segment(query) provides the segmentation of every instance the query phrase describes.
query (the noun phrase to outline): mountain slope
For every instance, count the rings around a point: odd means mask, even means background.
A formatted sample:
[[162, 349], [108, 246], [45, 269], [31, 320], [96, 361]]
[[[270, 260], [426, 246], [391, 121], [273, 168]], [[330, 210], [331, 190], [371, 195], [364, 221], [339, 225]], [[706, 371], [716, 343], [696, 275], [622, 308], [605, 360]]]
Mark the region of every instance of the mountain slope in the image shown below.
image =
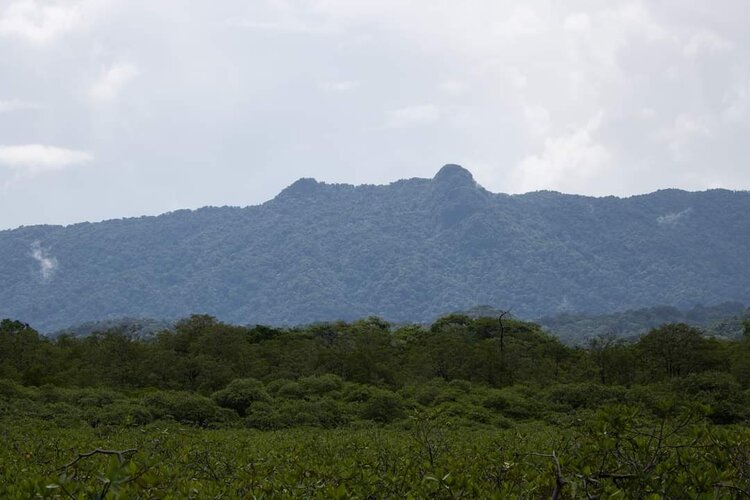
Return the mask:
[[715, 190], [693, 193], [671, 190], [627, 198], [597, 198], [540, 192], [518, 195], [492, 194], [476, 184], [468, 170], [448, 164], [432, 179], [409, 179], [382, 186], [331, 185], [301, 178], [263, 205], [243, 208], [228, 207], [178, 211], [158, 216], [61, 226], [35, 226], [0, 232], [0, 316], [17, 318], [45, 331], [108, 317], [135, 316], [174, 318], [197, 312], [213, 314], [227, 321], [249, 323], [295, 323], [376, 315], [399, 321], [427, 320], [445, 312], [487, 303], [509, 309], [524, 318], [566, 311], [605, 312], [663, 304], [684, 307], [730, 301], [750, 302], [750, 193]]

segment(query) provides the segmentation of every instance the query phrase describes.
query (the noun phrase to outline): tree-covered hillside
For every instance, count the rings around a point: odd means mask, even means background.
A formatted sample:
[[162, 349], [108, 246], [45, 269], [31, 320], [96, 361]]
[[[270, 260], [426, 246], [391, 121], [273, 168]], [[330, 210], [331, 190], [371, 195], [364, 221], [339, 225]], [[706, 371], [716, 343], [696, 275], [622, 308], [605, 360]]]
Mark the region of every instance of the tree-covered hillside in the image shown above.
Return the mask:
[[432, 179], [405, 179], [386, 186], [330, 185], [303, 178], [263, 205], [243, 208], [226, 207], [174, 212], [165, 215], [66, 226], [35, 226], [0, 232], [0, 315], [19, 318], [46, 332], [86, 321], [125, 316], [177, 318], [198, 310], [231, 322], [289, 324], [377, 315], [395, 321], [428, 321], [446, 312], [486, 304], [512, 309], [515, 315], [528, 318], [564, 312], [609, 312], [661, 304], [683, 307], [732, 301], [750, 302], [750, 193], [719, 190], [691, 193], [672, 189], [630, 198], [597, 198], [540, 192], [518, 195], [492, 194], [476, 184], [468, 170], [449, 164]]
[[669, 323], [684, 323], [700, 329], [708, 336], [730, 339], [740, 338], [744, 333], [745, 325], [750, 319], [750, 309], [739, 303], [727, 302], [710, 307], [698, 306], [685, 310], [667, 306], [658, 306], [599, 315], [566, 313], [540, 318], [537, 322], [565, 343], [572, 345], [582, 345], [588, 343], [591, 339], [602, 336], [623, 339], [633, 339], [659, 326]]

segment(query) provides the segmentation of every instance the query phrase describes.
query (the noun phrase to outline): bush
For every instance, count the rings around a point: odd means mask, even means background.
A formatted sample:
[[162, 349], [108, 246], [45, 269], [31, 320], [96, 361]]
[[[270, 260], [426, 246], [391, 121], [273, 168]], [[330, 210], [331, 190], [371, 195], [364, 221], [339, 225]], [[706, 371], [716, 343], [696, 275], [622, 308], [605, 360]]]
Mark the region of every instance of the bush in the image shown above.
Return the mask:
[[75, 395], [75, 399], [77, 403], [83, 406], [91, 406], [102, 407], [111, 404], [122, 397], [113, 391], [94, 389], [80, 390], [82, 391]]
[[509, 399], [504, 393], [499, 390], [492, 390], [484, 400], [482, 404], [486, 408], [491, 409], [497, 411], [501, 411], [507, 409], [510, 405]]
[[359, 403], [368, 402], [376, 391], [375, 387], [353, 383], [347, 383], [343, 391], [343, 398], [345, 402]]
[[741, 421], [748, 416], [747, 407], [750, 402], [743, 391], [741, 386], [732, 375], [721, 372], [705, 372], [690, 374], [674, 383], [675, 388], [681, 391], [687, 399], [709, 406], [710, 410], [708, 418], [717, 424], [727, 424]]
[[478, 423], [485, 424], [493, 424], [497, 421], [497, 417], [493, 412], [486, 408], [476, 406], [466, 403], [446, 402], [438, 407], [439, 413], [445, 417], [450, 417], [453, 422], [457, 421], [464, 425], [473, 425]]
[[11, 380], [5, 379], [0, 379], [0, 397], [10, 399], [26, 398], [30, 397], [29, 391], [21, 385]]
[[300, 378], [299, 383], [303, 392], [309, 395], [324, 395], [341, 389], [343, 385], [343, 381], [339, 376], [332, 374], [327, 374], [323, 375]]
[[507, 417], [514, 419], [533, 419], [542, 417], [545, 409], [540, 403], [538, 393], [523, 386], [512, 386], [504, 388], [492, 390], [481, 404], [486, 408], [492, 409], [499, 412]]
[[38, 405], [33, 417], [36, 418], [53, 421], [57, 426], [66, 427], [73, 427], [81, 425], [82, 422], [85, 422], [84, 414], [80, 408], [64, 402], [55, 402], [46, 404]]
[[450, 388], [455, 390], [459, 392], [468, 393], [472, 390], [472, 385], [470, 381], [458, 379], [454, 379], [449, 382], [448, 385]]
[[413, 385], [403, 388], [400, 392], [405, 398], [412, 398], [418, 403], [423, 406], [433, 406], [437, 397], [446, 386], [444, 379], [436, 378], [424, 383]]
[[346, 406], [330, 398], [324, 398], [315, 403], [315, 408], [318, 419], [318, 422], [321, 427], [329, 428], [336, 427], [349, 423], [351, 421], [351, 417]]
[[211, 399], [191, 393], [174, 391], [160, 391], [146, 395], [143, 399], [143, 403], [156, 419], [173, 419], [183, 423], [204, 426], [210, 423], [226, 420], [226, 416]]
[[304, 398], [304, 391], [302, 387], [298, 382], [292, 381], [286, 381], [278, 387], [276, 394], [280, 397], [292, 399], [300, 399]]
[[117, 402], [91, 411], [88, 417], [89, 424], [94, 427], [101, 425], [124, 426], [135, 426], [147, 424], [154, 420], [153, 414], [144, 406], [140, 404], [129, 402]]
[[285, 427], [283, 420], [281, 415], [275, 407], [267, 402], [259, 401], [251, 406], [243, 423], [248, 427], [265, 430], [279, 429]]
[[311, 426], [327, 428], [337, 427], [345, 424], [351, 421], [351, 417], [346, 408], [339, 403], [329, 398], [325, 398], [318, 401], [288, 401], [281, 407], [281, 413], [284, 424], [288, 427], [299, 426]]
[[569, 384], [553, 386], [548, 393], [548, 398], [552, 403], [560, 404], [573, 409], [584, 408], [596, 408], [606, 404], [622, 402], [626, 391], [623, 388], [591, 383], [581, 383], [579, 384]]
[[371, 420], [382, 423], [387, 423], [405, 417], [402, 399], [396, 394], [391, 391], [385, 390], [377, 390], [365, 403], [361, 414], [364, 419]]
[[267, 402], [271, 400], [262, 383], [256, 379], [248, 378], [243, 379], [236, 379], [231, 382], [223, 389], [214, 393], [211, 398], [221, 407], [231, 409], [235, 411], [243, 418], [246, 414], [248, 409], [254, 402], [261, 401]]

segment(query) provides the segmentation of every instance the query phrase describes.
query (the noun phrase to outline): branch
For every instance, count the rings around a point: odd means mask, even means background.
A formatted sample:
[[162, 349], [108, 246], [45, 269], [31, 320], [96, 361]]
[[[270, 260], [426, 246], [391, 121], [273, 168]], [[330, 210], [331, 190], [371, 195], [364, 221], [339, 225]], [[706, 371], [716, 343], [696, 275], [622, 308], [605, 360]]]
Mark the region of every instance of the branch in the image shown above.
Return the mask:
[[529, 456], [533, 456], [550, 458], [554, 461], [555, 467], [555, 486], [552, 493], [551, 500], [559, 500], [562, 488], [567, 482], [562, 476], [561, 467], [555, 451], [553, 450], [551, 454], [533, 453], [527, 453], [522, 455]]
[[553, 449], [551, 456], [555, 463], [556, 469], [556, 484], [552, 494], [552, 500], [558, 500], [561, 492], [562, 488], [566, 483], [562, 476], [561, 467], [555, 451]]
[[733, 485], [720, 482], [714, 484], [714, 487], [723, 488], [729, 489], [738, 493], [740, 493], [745, 497], [750, 498], [750, 493], [749, 493], [741, 488], [738, 487]]
[[94, 450], [86, 453], [82, 453], [78, 454], [77, 458], [59, 468], [58, 470], [62, 470], [71, 467], [77, 463], [81, 460], [92, 456], [97, 454], [108, 455], [113, 455], [118, 457], [118, 461], [122, 464], [125, 460], [125, 454], [136, 453], [138, 449], [116, 450], [107, 450], [99, 448]]
[[631, 479], [637, 477], [635, 474], [621, 473], [614, 473], [602, 472], [598, 474], [597, 473], [596, 477], [601, 478], [608, 478], [616, 480], [617, 479]]

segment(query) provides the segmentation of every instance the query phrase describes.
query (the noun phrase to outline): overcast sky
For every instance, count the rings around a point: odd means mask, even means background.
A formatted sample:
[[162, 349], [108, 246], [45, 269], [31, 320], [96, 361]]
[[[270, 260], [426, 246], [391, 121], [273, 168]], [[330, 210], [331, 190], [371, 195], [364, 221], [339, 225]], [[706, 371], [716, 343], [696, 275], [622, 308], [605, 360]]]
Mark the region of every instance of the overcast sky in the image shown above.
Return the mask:
[[381, 184], [408, 177], [431, 177], [444, 163], [461, 163], [490, 191], [515, 193], [543, 189], [591, 195], [631, 195], [668, 187], [750, 189], [750, 32], [747, 0], [560, 1], [256, 0], [0, 0], [0, 229], [39, 223], [67, 224], [213, 205], [247, 205], [265, 202], [299, 177], [314, 177], [320, 181]]

